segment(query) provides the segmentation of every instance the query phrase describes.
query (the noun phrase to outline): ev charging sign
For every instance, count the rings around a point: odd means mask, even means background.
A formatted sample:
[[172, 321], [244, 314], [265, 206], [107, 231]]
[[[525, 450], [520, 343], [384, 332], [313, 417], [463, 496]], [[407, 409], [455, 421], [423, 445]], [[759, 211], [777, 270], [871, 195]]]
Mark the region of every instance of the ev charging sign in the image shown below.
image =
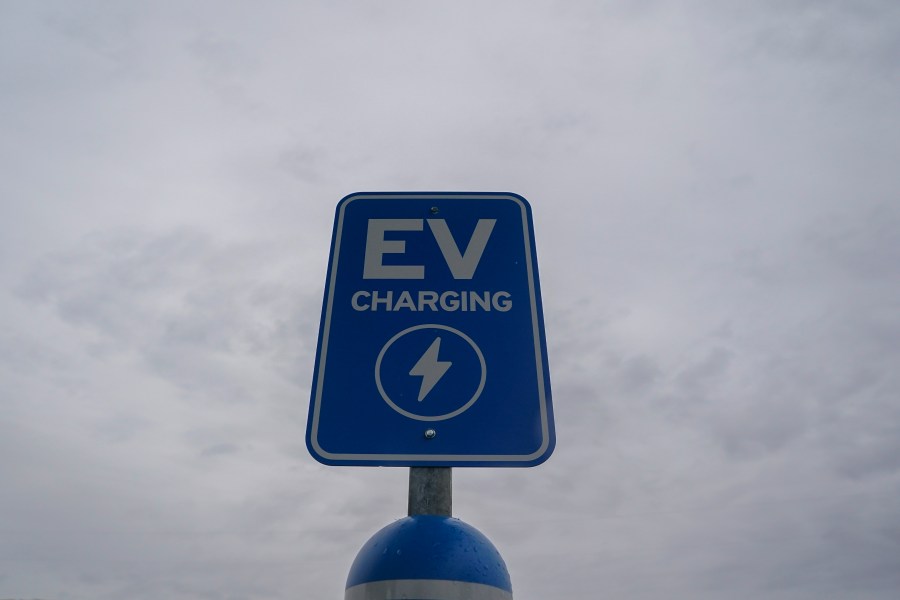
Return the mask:
[[307, 426], [307, 447], [318, 461], [331, 465], [459, 466], [533, 466], [547, 460], [555, 445], [548, 365], [530, 206], [523, 197], [508, 193], [439, 193], [358, 193], [345, 197], [337, 206]]

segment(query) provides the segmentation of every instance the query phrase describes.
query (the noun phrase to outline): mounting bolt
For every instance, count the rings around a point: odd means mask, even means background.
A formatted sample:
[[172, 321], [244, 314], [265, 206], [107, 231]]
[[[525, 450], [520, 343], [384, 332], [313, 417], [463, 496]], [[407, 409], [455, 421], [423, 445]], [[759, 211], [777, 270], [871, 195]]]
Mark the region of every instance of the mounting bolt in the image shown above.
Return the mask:
[[433, 205], [430, 209], [430, 212], [433, 214], [438, 214], [439, 210], [438, 207], [434, 206]]
[[427, 429], [424, 434], [425, 438], [428, 439], [434, 439], [436, 436], [436, 431], [433, 429]]

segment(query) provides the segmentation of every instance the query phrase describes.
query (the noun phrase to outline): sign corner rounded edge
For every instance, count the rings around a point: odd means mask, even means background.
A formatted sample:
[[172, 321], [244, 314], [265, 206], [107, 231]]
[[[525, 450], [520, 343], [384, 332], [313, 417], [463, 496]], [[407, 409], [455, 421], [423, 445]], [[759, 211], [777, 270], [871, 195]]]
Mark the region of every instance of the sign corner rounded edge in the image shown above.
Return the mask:
[[317, 462], [327, 466], [338, 466], [344, 463], [342, 463], [329, 457], [330, 453], [320, 446], [317, 439], [317, 433], [310, 428], [307, 430], [306, 441], [306, 446], [309, 453]]
[[555, 432], [551, 430], [548, 441], [547, 447], [533, 461], [529, 462], [527, 466], [532, 467], [540, 465], [548, 460], [555, 450], [556, 444], [556, 439]]
[[506, 191], [501, 194], [513, 197], [525, 203], [525, 204], [529, 204], [528, 200], [522, 195], [515, 192], [510, 191]]
[[369, 193], [361, 191], [357, 191], [346, 195], [337, 203], [337, 210], [339, 210], [344, 206], [354, 200], [364, 196], [370, 195]]
[[504, 192], [498, 192], [497, 195], [503, 197], [507, 197], [512, 200], [520, 204], [530, 213], [531, 209], [530, 203], [523, 195], [509, 191]]

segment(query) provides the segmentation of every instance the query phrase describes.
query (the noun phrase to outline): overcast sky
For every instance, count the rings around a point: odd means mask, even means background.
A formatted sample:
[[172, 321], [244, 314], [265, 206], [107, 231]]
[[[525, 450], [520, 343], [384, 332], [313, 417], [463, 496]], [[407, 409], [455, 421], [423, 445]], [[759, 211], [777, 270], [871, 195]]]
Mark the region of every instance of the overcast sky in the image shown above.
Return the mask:
[[512, 191], [531, 201], [542, 282], [558, 442], [554, 456], [534, 469], [455, 469], [454, 514], [488, 534], [507, 562], [517, 600], [619, 598], [631, 600], [896, 600], [900, 591], [900, 3], [895, 0], [497, 2], [118, 2], [5, 0], [0, 9], [0, 599], [339, 599], [355, 552], [375, 531], [405, 514], [407, 469], [324, 467], [310, 457], [303, 442], [334, 206], [350, 192], [384, 190]]

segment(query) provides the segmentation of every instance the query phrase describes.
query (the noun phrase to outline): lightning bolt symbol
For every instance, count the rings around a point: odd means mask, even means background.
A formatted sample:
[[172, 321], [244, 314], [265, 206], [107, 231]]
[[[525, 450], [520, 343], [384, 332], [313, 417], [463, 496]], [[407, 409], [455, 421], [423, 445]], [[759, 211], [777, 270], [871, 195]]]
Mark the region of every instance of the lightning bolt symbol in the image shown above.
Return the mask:
[[409, 372], [410, 376], [421, 376], [422, 378], [420, 390], [418, 396], [418, 401], [421, 402], [444, 375], [451, 366], [452, 362], [438, 360], [441, 338], [437, 337]]

